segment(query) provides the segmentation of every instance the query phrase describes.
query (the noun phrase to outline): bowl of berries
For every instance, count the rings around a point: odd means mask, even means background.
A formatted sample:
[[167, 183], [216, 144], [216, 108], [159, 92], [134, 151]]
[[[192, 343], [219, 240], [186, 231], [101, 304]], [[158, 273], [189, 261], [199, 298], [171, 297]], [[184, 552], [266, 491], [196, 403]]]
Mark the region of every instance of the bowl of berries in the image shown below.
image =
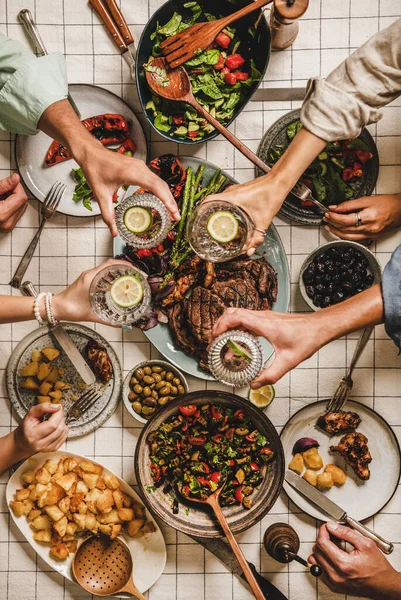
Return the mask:
[[361, 244], [351, 241], [338, 240], [329, 243], [313, 251], [306, 259], [301, 267], [299, 284], [302, 296], [309, 307], [315, 311], [321, 308], [325, 308], [339, 303], [367, 289], [380, 282], [382, 277], [382, 269], [380, 264], [373, 253]]

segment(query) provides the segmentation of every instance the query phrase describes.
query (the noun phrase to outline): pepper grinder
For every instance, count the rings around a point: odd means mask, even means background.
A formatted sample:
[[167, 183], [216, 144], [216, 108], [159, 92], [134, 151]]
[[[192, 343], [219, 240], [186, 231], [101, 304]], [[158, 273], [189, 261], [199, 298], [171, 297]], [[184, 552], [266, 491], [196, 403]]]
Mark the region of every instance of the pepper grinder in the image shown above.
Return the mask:
[[286, 523], [277, 523], [270, 526], [266, 531], [264, 537], [264, 545], [267, 552], [274, 559], [281, 563], [289, 563], [294, 560], [306, 567], [309, 568], [311, 574], [315, 577], [319, 577], [322, 573], [322, 569], [320, 565], [312, 565], [298, 555], [300, 545], [300, 541], [296, 532], [291, 526]]
[[284, 49], [292, 45], [298, 35], [299, 27], [298, 19], [304, 14], [308, 7], [309, 0], [275, 0], [271, 10], [270, 22], [271, 34], [271, 46], [275, 49]]

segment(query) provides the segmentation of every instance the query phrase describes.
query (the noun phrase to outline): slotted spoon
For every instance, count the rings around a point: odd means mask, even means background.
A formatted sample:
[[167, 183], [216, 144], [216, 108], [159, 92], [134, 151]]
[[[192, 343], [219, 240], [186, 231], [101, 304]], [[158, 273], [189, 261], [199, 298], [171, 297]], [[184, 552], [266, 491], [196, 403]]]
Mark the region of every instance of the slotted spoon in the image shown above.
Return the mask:
[[91, 536], [80, 545], [73, 559], [72, 567], [75, 578], [82, 588], [94, 595], [103, 597], [123, 592], [130, 594], [139, 600], [147, 600], [143, 594], [137, 589], [133, 581], [133, 561], [131, 552], [122, 540], [117, 538], [113, 540], [105, 536]]
[[[266, 173], [270, 172], [270, 167], [266, 164], [253, 152], [206, 110], [203, 106], [198, 103], [193, 94], [190, 80], [185, 68], [181, 67], [171, 69], [164, 58], [160, 57], [153, 60], [148, 66], [152, 70], [145, 70], [147, 82], [151, 90], [156, 94], [166, 99], [173, 101], [185, 102], [193, 107], [245, 156], [262, 171]], [[328, 209], [313, 197], [310, 189], [299, 181], [291, 192], [301, 200], [306, 198], [311, 201], [325, 213]]]
[[222, 510], [220, 505], [219, 498], [225, 484], [225, 479], [218, 489], [210, 495], [205, 500], [184, 496], [185, 500], [196, 503], [210, 506], [212, 509], [238, 561], [241, 566], [244, 575], [249, 585], [256, 600], [265, 600], [265, 596], [262, 591], [257, 581], [253, 572], [231, 530]]
[[175, 68], [192, 59], [213, 43], [217, 35], [226, 27], [235, 21], [260, 8], [272, 2], [272, 0], [256, 0], [232, 14], [227, 16], [210, 22], [196, 23], [188, 28], [163, 41], [160, 45], [164, 55], [172, 68]]

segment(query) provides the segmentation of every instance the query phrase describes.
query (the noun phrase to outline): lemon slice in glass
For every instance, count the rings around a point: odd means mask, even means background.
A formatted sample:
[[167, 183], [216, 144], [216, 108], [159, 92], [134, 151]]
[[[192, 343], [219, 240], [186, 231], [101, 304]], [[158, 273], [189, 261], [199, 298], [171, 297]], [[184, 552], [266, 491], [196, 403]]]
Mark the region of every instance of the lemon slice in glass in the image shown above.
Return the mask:
[[273, 400], [275, 396], [275, 391], [272, 385], [268, 384], [256, 390], [250, 389], [248, 399], [249, 397], [250, 402], [259, 408], [264, 408], [270, 405]]
[[136, 277], [129, 275], [118, 278], [112, 285], [110, 291], [111, 298], [115, 304], [123, 308], [129, 308], [138, 305], [141, 301], [143, 297], [144, 291], [142, 284]]
[[207, 222], [207, 230], [212, 239], [220, 243], [227, 243], [233, 240], [237, 236], [239, 227], [237, 218], [229, 211], [217, 211], [210, 216]]
[[226, 344], [230, 349], [234, 351], [237, 355], [245, 358], [251, 361], [252, 361], [253, 357], [247, 350], [245, 347], [237, 343], [232, 340], [228, 340]]
[[148, 230], [152, 223], [152, 218], [151, 214], [149, 210], [140, 206], [133, 206], [126, 211], [124, 215], [124, 225], [130, 232], [138, 234], [143, 233]]

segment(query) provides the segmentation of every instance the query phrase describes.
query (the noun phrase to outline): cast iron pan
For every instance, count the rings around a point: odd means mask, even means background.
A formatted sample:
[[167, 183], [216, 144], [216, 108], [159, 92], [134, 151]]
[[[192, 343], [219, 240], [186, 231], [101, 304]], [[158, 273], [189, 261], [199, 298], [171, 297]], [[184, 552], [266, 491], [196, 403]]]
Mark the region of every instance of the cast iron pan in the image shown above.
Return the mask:
[[201, 390], [184, 395], [174, 400], [159, 410], [144, 428], [137, 443], [135, 455], [135, 474], [143, 498], [149, 509], [166, 523], [172, 527], [186, 534], [207, 538], [214, 538], [223, 537], [223, 533], [214, 516], [206, 507], [198, 508], [197, 503], [187, 502], [180, 497], [179, 514], [173, 515], [169, 494], [163, 494], [163, 486], [152, 491], [153, 481], [150, 472], [150, 449], [146, 439], [150, 433], [155, 430], [167, 419], [172, 415], [178, 413], [179, 405], [194, 404], [199, 405], [211, 403], [237, 408], [242, 408], [252, 420], [254, 425], [269, 441], [271, 447], [275, 453], [275, 457], [273, 461], [264, 467], [264, 478], [258, 489], [252, 494], [253, 505], [249, 511], [241, 506], [231, 506], [224, 508], [224, 513], [233, 533], [238, 533], [251, 527], [262, 519], [264, 515], [270, 511], [276, 501], [283, 484], [284, 474], [284, 458], [283, 449], [278, 435], [274, 426], [264, 413], [255, 407], [247, 400], [231, 393], [214, 390]]
[[[258, 148], [257, 155], [264, 161], [271, 148], [278, 144], [288, 145], [288, 139], [286, 133], [287, 127], [291, 124], [300, 120], [300, 109], [289, 112], [284, 115], [271, 126], [264, 135]], [[369, 150], [373, 155], [372, 159], [364, 165], [364, 173], [358, 183], [356, 198], [371, 195], [375, 187], [377, 181], [379, 170], [379, 159], [376, 145], [370, 133], [364, 128], [359, 137], [367, 145]], [[280, 211], [280, 215], [290, 219], [295, 222], [302, 225], [318, 225], [322, 223], [321, 212], [313, 207], [302, 207], [299, 199], [294, 196], [290, 193], [287, 197]], [[265, 175], [258, 169], [256, 168], [257, 176]]]
[[[153, 14], [145, 27], [139, 42], [137, 51], [136, 72], [137, 87], [142, 108], [147, 118], [158, 134], [169, 140], [173, 140], [183, 144], [189, 144], [200, 143], [188, 139], [182, 140], [156, 129], [153, 124], [154, 118], [145, 111], [145, 104], [153, 98], [144, 77], [143, 65], [148, 62], [154, 42], [150, 38], [151, 34], [155, 31], [157, 22], [162, 25], [169, 21], [175, 11], [179, 13], [188, 19], [193, 15], [190, 9], [182, 7], [188, 0], [168, 0]], [[232, 25], [241, 41], [239, 51], [244, 58], [254, 58], [256, 68], [261, 72], [263, 77], [269, 62], [270, 54], [270, 30], [266, 20], [260, 10], [249, 14]], [[226, 16], [250, 3], [246, 0], [199, 0], [199, 4], [203, 10], [216, 16]], [[243, 109], [255, 91], [259, 87], [260, 81], [251, 86], [242, 102], [238, 104], [235, 112], [227, 127]], [[213, 131], [202, 138], [201, 143], [218, 136], [219, 131]], [[176, 113], [180, 112], [178, 103], [172, 103], [172, 109]], [[253, 25], [260, 19], [256, 31]], [[247, 30], [252, 28], [253, 35]], [[202, 16], [199, 21], [207, 19]]]

